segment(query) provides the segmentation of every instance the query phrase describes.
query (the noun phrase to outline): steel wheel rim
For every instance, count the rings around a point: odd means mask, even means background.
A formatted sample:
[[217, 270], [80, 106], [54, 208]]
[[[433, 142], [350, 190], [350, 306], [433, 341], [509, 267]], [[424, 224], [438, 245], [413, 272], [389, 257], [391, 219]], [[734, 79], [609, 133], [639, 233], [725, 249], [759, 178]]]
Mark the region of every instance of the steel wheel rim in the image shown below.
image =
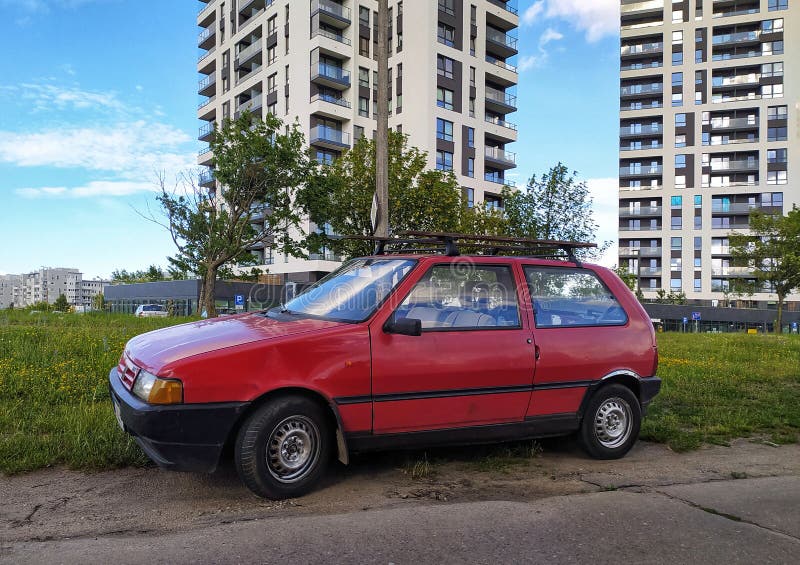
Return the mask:
[[298, 415], [289, 417], [280, 422], [272, 431], [269, 437], [265, 456], [267, 467], [272, 477], [283, 483], [293, 483], [302, 479], [315, 465], [319, 457], [320, 445], [320, 436], [318, 428], [310, 418]]
[[610, 449], [616, 448], [624, 444], [630, 437], [633, 425], [632, 411], [629, 404], [621, 398], [615, 397], [606, 400], [602, 403], [595, 414], [594, 423], [595, 434], [599, 443], [603, 446]]

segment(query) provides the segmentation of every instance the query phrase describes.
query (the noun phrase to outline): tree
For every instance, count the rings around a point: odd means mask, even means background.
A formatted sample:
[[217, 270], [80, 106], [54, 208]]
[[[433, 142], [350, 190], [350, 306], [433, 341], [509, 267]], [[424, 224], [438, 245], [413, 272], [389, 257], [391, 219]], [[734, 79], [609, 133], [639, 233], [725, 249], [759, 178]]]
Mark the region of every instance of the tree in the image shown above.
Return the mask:
[[[518, 191], [506, 187], [503, 191], [504, 208], [508, 235], [527, 238], [589, 242], [596, 237], [598, 226], [592, 214], [593, 199], [585, 182], [576, 180], [577, 171], [570, 174], [565, 164], [559, 163], [539, 178], [535, 175], [530, 179], [526, 188]], [[583, 253], [590, 255], [597, 254], [598, 250], [590, 250]], [[600, 246], [601, 253], [610, 243], [605, 243]]]
[[786, 216], [769, 214], [756, 210], [750, 214], [749, 234], [734, 233], [729, 236], [732, 257], [737, 264], [751, 268], [754, 277], [759, 285], [773, 290], [778, 298], [775, 332], [781, 333], [783, 309], [786, 297], [794, 290], [800, 288], [800, 209], [794, 206]]
[[248, 249], [261, 243], [278, 248], [283, 254], [301, 256], [303, 252], [292, 237], [292, 230], [300, 231], [300, 217], [292, 204], [298, 188], [308, 177], [310, 162], [303, 135], [297, 123], [284, 129], [282, 121], [269, 113], [263, 121], [255, 120], [246, 112], [236, 120], [225, 120], [221, 127], [216, 127], [211, 145], [214, 156], [214, 173], [218, 189], [209, 191], [198, 187], [191, 179], [183, 183], [179, 190], [168, 191], [162, 182], [158, 200], [168, 221], [168, 228], [178, 251], [170, 260], [171, 272], [194, 273], [202, 279], [198, 308], [212, 317], [216, 315], [215, 302], [215, 284], [221, 269], [235, 264], [252, 265], [256, 259]]
[[116, 270], [113, 271], [111, 277], [112, 284], [126, 284], [146, 282], [153, 282], [167, 280], [168, 276], [159, 266], [152, 265], [146, 270], [140, 270], [128, 272], [126, 269]]
[[97, 294], [92, 298], [92, 309], [98, 311], [104, 311], [106, 306], [106, 302], [104, 296], [105, 295], [101, 292]]
[[53, 307], [54, 311], [61, 312], [66, 312], [69, 310], [70, 306], [65, 295], [62, 292], [58, 297], [54, 303], [53, 302]]
[[[363, 136], [355, 143], [354, 147], [330, 165], [321, 165], [298, 195], [298, 203], [316, 226], [326, 226], [327, 233], [310, 234], [306, 243], [309, 249], [318, 250], [325, 245], [350, 256], [365, 255], [374, 251], [370, 242], [347, 241], [338, 242], [326, 237], [331, 234], [370, 236], [374, 234], [370, 216], [375, 188], [375, 142]], [[408, 145], [408, 137], [398, 132], [389, 132], [389, 217], [393, 232], [408, 230], [435, 231], [457, 231], [461, 225], [462, 199], [457, 181], [452, 173], [436, 170], [427, 170], [427, 153]]]

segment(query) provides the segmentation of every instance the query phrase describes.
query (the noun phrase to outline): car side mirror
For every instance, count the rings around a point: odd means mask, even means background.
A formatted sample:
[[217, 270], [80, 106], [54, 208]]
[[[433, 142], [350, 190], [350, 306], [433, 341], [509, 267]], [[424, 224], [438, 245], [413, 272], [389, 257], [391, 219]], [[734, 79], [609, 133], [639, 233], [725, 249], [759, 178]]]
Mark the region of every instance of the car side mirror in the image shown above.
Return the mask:
[[385, 333], [411, 336], [422, 336], [422, 323], [420, 319], [407, 318], [403, 318], [398, 320], [390, 320], [385, 324], [384, 329]]

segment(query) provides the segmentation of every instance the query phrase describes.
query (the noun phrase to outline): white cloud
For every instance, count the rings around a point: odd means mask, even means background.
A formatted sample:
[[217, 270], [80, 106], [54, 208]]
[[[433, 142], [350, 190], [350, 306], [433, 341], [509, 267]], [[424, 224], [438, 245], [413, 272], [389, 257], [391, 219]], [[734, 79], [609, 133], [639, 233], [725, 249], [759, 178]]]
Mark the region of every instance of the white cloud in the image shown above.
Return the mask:
[[532, 25], [542, 13], [545, 7], [545, 0], [536, 1], [524, 11], [521, 20], [523, 25]]
[[617, 178], [599, 178], [587, 180], [587, 185], [593, 200], [593, 216], [598, 225], [597, 239], [598, 243], [609, 241], [614, 242], [611, 246], [597, 262], [602, 265], [610, 267], [618, 264], [618, 210], [619, 206], [618, 193], [619, 182]]
[[94, 197], [93, 198], [126, 196], [143, 192], [153, 192], [159, 190], [155, 183], [122, 181], [92, 181], [83, 186], [73, 187], [55, 187], [23, 188], [15, 190], [18, 195], [28, 198], [57, 197], [80, 198]]
[[[126, 109], [125, 105], [118, 99], [116, 93], [86, 90], [72, 86], [59, 86], [43, 83], [23, 83], [18, 85], [0, 87], [0, 92], [6, 96], [29, 102], [31, 111], [37, 112], [58, 111], [68, 109], [84, 110], [89, 109], [104, 109], [124, 113]], [[61, 69], [68, 73], [75, 74], [71, 66], [67, 65]]]
[[608, 35], [617, 35], [619, 31], [620, 13], [620, 0], [547, 0], [547, 6], [546, 17], [551, 18], [559, 18], [570, 22], [578, 29], [586, 33], [586, 37], [589, 42], [594, 42]]
[[41, 167], [80, 168], [91, 171], [104, 171], [117, 173], [127, 179], [164, 170], [171, 173], [195, 166], [195, 155], [182, 150], [180, 146], [192, 140], [185, 132], [167, 125], [142, 121], [118, 123], [112, 126], [91, 128], [63, 128], [31, 133], [0, 132], [0, 161], [22, 167]]
[[538, 68], [544, 66], [549, 59], [549, 52], [546, 47], [549, 43], [563, 39], [564, 35], [552, 28], [547, 28], [539, 38], [537, 54], [524, 55], [519, 59], [518, 68], [520, 72], [524, 72], [533, 68]]

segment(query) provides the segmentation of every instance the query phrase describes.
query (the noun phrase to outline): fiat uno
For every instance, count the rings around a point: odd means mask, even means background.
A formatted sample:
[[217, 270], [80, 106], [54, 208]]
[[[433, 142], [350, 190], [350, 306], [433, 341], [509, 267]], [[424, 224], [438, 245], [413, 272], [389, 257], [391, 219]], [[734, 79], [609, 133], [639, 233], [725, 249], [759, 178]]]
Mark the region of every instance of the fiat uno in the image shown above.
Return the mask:
[[[172, 470], [212, 472], [225, 452], [231, 451], [242, 482], [259, 496], [277, 499], [301, 495], [314, 487], [335, 455], [345, 465], [352, 453], [381, 449], [484, 443], [575, 434], [588, 455], [605, 460], [624, 456], [637, 441], [643, 412], [659, 390], [657, 342], [651, 321], [629, 288], [609, 269], [579, 262], [574, 251], [589, 244], [498, 238], [479, 244], [462, 235], [416, 234], [415, 246], [428, 245], [424, 252], [407, 251], [408, 240], [381, 240], [374, 256], [353, 259], [282, 306], [270, 310], [195, 322], [150, 332], [131, 339], [109, 377], [113, 408], [120, 424], [158, 466]], [[459, 255], [465, 240], [478, 255]], [[536, 256], [523, 256], [523, 249], [536, 249]], [[512, 249], [512, 256], [497, 255], [503, 249]], [[429, 248], [441, 242], [441, 254]]]

